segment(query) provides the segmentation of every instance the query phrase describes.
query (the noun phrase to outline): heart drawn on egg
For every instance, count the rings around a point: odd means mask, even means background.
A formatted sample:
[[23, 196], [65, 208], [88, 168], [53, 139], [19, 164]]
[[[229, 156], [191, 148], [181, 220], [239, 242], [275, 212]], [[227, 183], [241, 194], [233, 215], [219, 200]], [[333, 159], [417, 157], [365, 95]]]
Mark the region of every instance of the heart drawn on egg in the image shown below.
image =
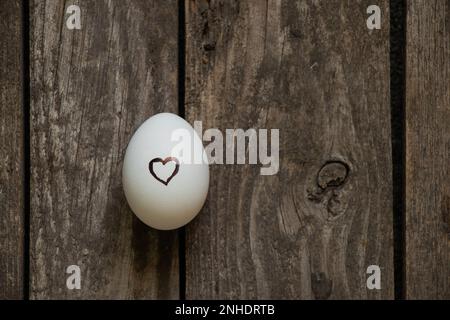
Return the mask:
[[[179, 169], [179, 161], [177, 158], [173, 157], [168, 157], [164, 159], [160, 158], [156, 158], [152, 159], [149, 163], [149, 170], [152, 176], [157, 180], [167, 186], [174, 176], [178, 173]], [[154, 165], [158, 163], [160, 163], [164, 166], [169, 163], [175, 163], [175, 166], [170, 176], [165, 180], [161, 178], [155, 173], [154, 169]]]

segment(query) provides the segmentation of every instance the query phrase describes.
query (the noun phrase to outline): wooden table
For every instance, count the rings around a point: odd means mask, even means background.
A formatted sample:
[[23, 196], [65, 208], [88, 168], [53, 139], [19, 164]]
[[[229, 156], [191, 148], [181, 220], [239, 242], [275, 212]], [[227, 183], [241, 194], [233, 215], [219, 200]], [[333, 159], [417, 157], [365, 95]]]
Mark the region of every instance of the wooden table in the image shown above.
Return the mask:
[[[271, 299], [450, 299], [450, 93], [450, 5], [444, 0], [369, 1], [261, 0], [228, 1], [224, 0], [69, 0], [8, 0], [0, 3], [0, 299]], [[121, 186], [121, 171], [124, 152], [134, 130], [149, 116], [166, 111], [180, 114], [190, 122], [201, 120], [204, 128], [280, 128], [280, 170], [276, 176], [261, 176], [258, 165], [212, 165], [209, 195], [203, 210], [194, 221], [181, 230], [166, 232], [150, 229], [136, 219], [127, 205]], [[66, 267], [77, 264], [81, 270], [81, 290], [68, 290]], [[367, 7], [375, 3], [381, 10], [381, 29], [367, 29]], [[366, 284], [370, 264], [381, 268], [381, 290], [369, 290]], [[68, 5], [80, 6], [81, 30], [66, 28]]]

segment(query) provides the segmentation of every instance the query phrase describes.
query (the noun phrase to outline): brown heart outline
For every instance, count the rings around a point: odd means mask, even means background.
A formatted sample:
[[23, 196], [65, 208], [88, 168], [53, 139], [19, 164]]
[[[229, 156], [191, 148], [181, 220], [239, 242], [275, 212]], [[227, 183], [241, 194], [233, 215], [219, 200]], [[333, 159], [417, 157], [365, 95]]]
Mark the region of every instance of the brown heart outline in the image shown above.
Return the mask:
[[[156, 158], [152, 159], [149, 163], [149, 170], [153, 177], [160, 182], [167, 186], [168, 184], [174, 176], [178, 173], [179, 169], [179, 161], [177, 158], [173, 157], [168, 157], [164, 159], [160, 158]], [[153, 164], [157, 162], [161, 162], [164, 165], [169, 162], [171, 162], [171, 161], [175, 162], [175, 168], [171, 176], [165, 181], [159, 178], [155, 173], [153, 169]]]

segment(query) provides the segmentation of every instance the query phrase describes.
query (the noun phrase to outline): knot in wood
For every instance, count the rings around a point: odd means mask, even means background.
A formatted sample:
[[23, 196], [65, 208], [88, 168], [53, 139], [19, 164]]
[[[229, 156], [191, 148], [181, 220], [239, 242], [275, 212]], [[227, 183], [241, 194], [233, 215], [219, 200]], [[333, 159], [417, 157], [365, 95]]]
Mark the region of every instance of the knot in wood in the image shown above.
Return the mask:
[[211, 51], [215, 50], [216, 46], [216, 45], [215, 41], [210, 41], [212, 42], [208, 42], [203, 45], [203, 49], [206, 51]]
[[320, 273], [316, 272], [311, 274], [311, 283], [312, 291], [314, 295], [315, 299], [317, 299], [322, 300], [327, 299], [331, 296], [333, 283], [332, 280], [327, 277], [325, 273], [321, 272]]
[[331, 161], [326, 163], [325, 163], [319, 171], [317, 177], [317, 183], [319, 187], [323, 190], [332, 187], [336, 187], [340, 186], [345, 183], [349, 173], [349, 166], [345, 163], [341, 161]]

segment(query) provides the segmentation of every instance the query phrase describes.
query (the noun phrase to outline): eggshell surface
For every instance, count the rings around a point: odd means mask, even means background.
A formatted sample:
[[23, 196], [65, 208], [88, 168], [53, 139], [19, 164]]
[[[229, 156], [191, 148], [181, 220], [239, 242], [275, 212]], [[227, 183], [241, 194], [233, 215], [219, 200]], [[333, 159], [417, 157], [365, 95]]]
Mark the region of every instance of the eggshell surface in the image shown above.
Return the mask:
[[124, 158], [122, 174], [124, 193], [131, 209], [142, 222], [156, 229], [165, 230], [175, 229], [183, 226], [192, 220], [201, 209], [206, 199], [209, 185], [209, 169], [201, 139], [189, 123], [177, 115], [169, 113], [161, 113], [151, 117], [142, 124], [133, 135], [128, 145]]

